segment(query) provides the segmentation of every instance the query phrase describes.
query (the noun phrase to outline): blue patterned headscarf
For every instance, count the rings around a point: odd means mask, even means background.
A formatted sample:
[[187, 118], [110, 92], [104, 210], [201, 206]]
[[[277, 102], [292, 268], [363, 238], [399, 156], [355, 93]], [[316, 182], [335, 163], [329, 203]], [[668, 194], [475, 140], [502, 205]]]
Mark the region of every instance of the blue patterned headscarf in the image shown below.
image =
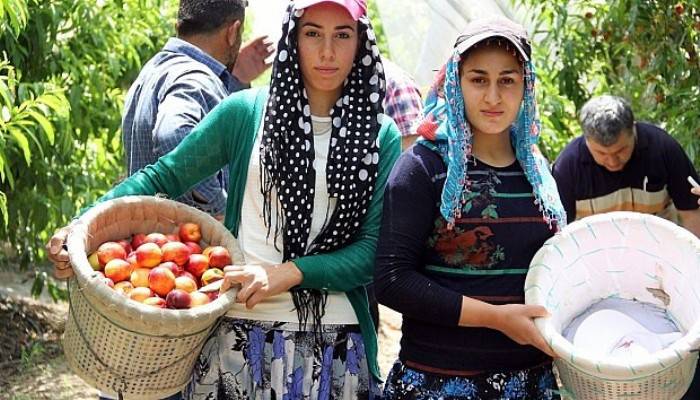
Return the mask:
[[[447, 175], [441, 198], [440, 212], [451, 228], [461, 215], [461, 210], [466, 201], [470, 185], [467, 175], [468, 165], [473, 156], [472, 149], [473, 137], [471, 127], [466, 117], [464, 101], [460, 84], [459, 67], [464, 49], [456, 49], [446, 64], [438, 74], [434, 83], [427, 96], [422, 119], [417, 126], [417, 133], [432, 143], [447, 165]], [[510, 135], [517, 159], [533, 189], [535, 201], [549, 225], [559, 229], [566, 225], [566, 215], [560, 199], [555, 181], [551, 174], [548, 162], [541, 153], [537, 144], [539, 139], [540, 126], [535, 97], [535, 72], [531, 61], [523, 61], [525, 87], [523, 101], [516, 120], [511, 128]]]

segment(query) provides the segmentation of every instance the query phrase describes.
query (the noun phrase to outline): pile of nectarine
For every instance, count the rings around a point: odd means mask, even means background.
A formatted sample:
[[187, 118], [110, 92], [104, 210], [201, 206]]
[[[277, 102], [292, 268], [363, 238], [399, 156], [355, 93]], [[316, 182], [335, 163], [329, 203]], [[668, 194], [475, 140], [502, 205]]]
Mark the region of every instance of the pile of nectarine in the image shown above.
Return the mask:
[[129, 299], [149, 305], [163, 308], [184, 309], [206, 304], [218, 296], [218, 292], [203, 293], [197, 291], [199, 287], [206, 285], [223, 278], [223, 268], [233, 262], [227, 249], [221, 246], [210, 246], [203, 249], [200, 243], [202, 238], [199, 226], [195, 223], [187, 222], [179, 225], [177, 232], [170, 234], [155, 232], [147, 234], [137, 233], [126, 239], [102, 243], [97, 250], [88, 256], [88, 260], [93, 269], [99, 273], [104, 283]]

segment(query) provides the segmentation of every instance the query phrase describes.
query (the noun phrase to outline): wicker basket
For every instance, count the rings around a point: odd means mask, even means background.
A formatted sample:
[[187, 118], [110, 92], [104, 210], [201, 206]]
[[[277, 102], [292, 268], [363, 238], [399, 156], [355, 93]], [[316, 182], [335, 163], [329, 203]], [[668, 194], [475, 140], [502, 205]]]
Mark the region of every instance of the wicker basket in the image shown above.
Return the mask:
[[136, 232], [172, 232], [180, 222], [190, 221], [200, 224], [203, 242], [225, 246], [235, 260], [243, 260], [236, 241], [223, 225], [205, 213], [180, 203], [166, 199], [146, 196], [133, 196], [112, 200], [96, 205], [73, 225], [67, 241], [68, 250], [75, 275], [68, 283], [70, 308], [63, 341], [63, 346], [67, 361], [72, 370], [89, 384], [110, 395], [133, 399], [156, 399], [166, 397], [182, 390], [189, 381], [192, 369], [203, 344], [217, 320], [234, 303], [235, 291], [228, 291], [211, 303], [188, 310], [159, 309], [128, 300], [104, 284], [90, 266], [86, 256], [105, 241], [124, 238]]
[[[563, 393], [576, 400], [605, 399], [678, 400], [686, 392], [693, 377], [698, 358], [696, 351], [700, 331], [700, 240], [691, 233], [670, 222], [654, 216], [629, 212], [616, 212], [589, 217], [573, 223], [547, 242], [533, 258], [525, 285], [525, 303], [545, 306], [552, 316], [535, 320], [538, 328], [560, 358], [555, 363], [564, 387]], [[578, 350], [560, 334], [573, 319], [592, 304], [607, 297], [617, 297], [651, 303], [667, 309], [679, 324], [685, 335], [669, 347], [657, 352], [640, 362], [628, 364], [610, 357], [598, 359]]]

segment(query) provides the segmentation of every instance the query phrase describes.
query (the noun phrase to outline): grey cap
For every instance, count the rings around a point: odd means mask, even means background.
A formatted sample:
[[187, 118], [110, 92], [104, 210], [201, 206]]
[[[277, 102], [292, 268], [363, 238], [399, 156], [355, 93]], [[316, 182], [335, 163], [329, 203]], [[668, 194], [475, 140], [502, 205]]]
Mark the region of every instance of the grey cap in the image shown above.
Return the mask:
[[525, 61], [530, 61], [531, 47], [525, 28], [518, 24], [504, 17], [491, 17], [487, 19], [480, 19], [470, 22], [457, 39], [454, 47], [462, 54], [476, 44], [486, 39], [494, 37], [501, 37], [508, 40], [517, 50]]

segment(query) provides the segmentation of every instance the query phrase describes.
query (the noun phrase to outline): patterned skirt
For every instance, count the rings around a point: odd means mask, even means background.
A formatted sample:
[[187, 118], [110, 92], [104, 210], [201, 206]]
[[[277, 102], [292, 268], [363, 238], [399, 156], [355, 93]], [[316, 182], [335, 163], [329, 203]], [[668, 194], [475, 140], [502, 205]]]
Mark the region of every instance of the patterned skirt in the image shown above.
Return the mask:
[[185, 391], [185, 399], [230, 400], [248, 399], [261, 400], [300, 400], [367, 399], [378, 398], [379, 390], [377, 383], [368, 370], [362, 338], [358, 325], [323, 325], [322, 344], [316, 341], [312, 332], [301, 331], [296, 323], [258, 321], [229, 318], [224, 318], [204, 346], [195, 368], [193, 380]]
[[401, 400], [406, 399], [419, 400], [438, 399], [483, 400], [550, 400], [559, 399], [557, 388], [551, 365], [546, 365], [529, 369], [479, 375], [466, 377], [441, 375], [415, 370], [404, 365], [401, 361], [397, 360], [388, 376], [384, 391], [384, 400]]

